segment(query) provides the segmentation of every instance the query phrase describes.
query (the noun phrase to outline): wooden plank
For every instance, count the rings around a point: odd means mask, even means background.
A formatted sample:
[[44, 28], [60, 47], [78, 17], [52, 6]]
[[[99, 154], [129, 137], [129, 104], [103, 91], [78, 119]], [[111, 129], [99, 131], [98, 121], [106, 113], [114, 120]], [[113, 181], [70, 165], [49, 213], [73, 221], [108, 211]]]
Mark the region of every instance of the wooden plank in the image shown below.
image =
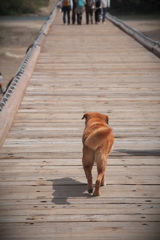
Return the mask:
[[[147, 223], [143, 222], [139, 223], [139, 222], [131, 224], [126, 222], [125, 223], [119, 222], [79, 222], [78, 224], [73, 222], [64, 223], [46, 223], [46, 227], [44, 229], [44, 223], [35, 223], [31, 222], [26, 224], [19, 223], [15, 229], [12, 223], [8, 224], [3, 230], [3, 235], [11, 239], [28, 239], [28, 235], [32, 239], [46, 239], [53, 239], [53, 235], [55, 239], [62, 239], [71, 238], [76, 239], [75, 238], [79, 240], [83, 238], [92, 239], [119, 239], [123, 232], [126, 233], [122, 236], [127, 240], [129, 235], [131, 239], [135, 239], [139, 240], [144, 238], [148, 240], [149, 239], [153, 238], [156, 240], [159, 236], [158, 223]], [[10, 234], [13, 233], [13, 237], [12, 234]]]
[[[43, 174], [39, 175], [35, 173], [33, 178], [33, 174], [27, 174], [29, 175], [24, 174], [24, 176], [21, 175], [17, 177], [13, 175], [7, 178], [8, 177], [3, 177], [3, 181], [1, 181], [1, 185], [6, 187], [8, 185], [13, 186], [11, 187], [17, 186], [21, 187], [26, 186], [38, 186], [45, 186], [49, 185], [48, 180], [53, 179], [53, 174]], [[152, 185], [158, 185], [159, 179], [160, 181], [160, 177], [155, 176], [151, 176], [145, 177], [144, 175], [142, 176], [118, 176], [107, 174], [106, 182], [107, 184], [106, 188], [109, 185], [116, 185], [118, 181], [119, 186], [120, 185], [135, 185], [133, 184], [140, 185], [150, 185], [152, 188]], [[71, 175], [70, 177], [65, 176], [67, 177], [63, 179], [62, 180], [60, 176], [55, 176], [58, 183], [64, 186], [67, 185], [71, 185], [75, 182], [78, 184], [86, 184], [86, 182], [84, 178], [84, 175], [76, 177]], [[96, 178], [94, 176], [94, 182]], [[73, 177], [74, 177], [74, 181], [73, 182]], [[10, 184], [12, 181], [12, 185]]]
[[73, 204], [76, 208], [76, 205], [86, 206], [91, 204], [97, 204], [98, 207], [100, 205], [98, 204], [103, 204], [103, 206], [107, 205], [112, 207], [115, 206], [115, 207], [120, 204], [130, 204], [137, 204], [137, 207], [139, 207], [139, 205], [145, 204], [151, 207], [152, 209], [153, 205], [155, 205], [159, 204], [159, 199], [157, 198], [139, 198], [135, 197], [131, 198], [106, 198], [101, 196], [101, 197], [94, 199], [96, 198], [90, 197], [83, 197], [79, 198], [71, 197], [69, 199], [69, 204], [64, 203], [64, 199], [58, 199], [57, 202], [52, 202], [49, 197], [49, 200], [48, 198], [44, 199], [38, 198], [40, 199], [30, 199], [18, 200], [16, 199], [0, 200], [1, 205], [5, 205], [3, 206], [5, 207], [13, 205], [13, 207], [19, 206], [20, 208], [25, 205], [27, 206], [27, 205], [31, 208], [36, 208], [39, 206], [40, 208], [40, 206], [45, 209], [48, 207], [53, 207], [53, 208], [58, 206], [64, 208], [62, 207], [67, 207], [67, 206], [72, 208], [72, 206]]
[[[81, 197], [89, 197], [87, 192], [86, 189], [86, 185], [84, 184], [77, 186], [77, 182], [73, 179], [74, 186], [65, 186], [65, 190], [63, 186], [59, 186], [53, 185], [53, 189], [52, 190], [52, 186], [38, 186], [38, 188], [35, 186], [23, 186], [22, 189], [18, 186], [14, 186], [14, 192], [12, 187], [7, 188], [3, 187], [3, 189], [1, 186], [1, 199], [5, 200], [6, 199], [10, 198], [11, 199], [22, 199], [20, 200], [29, 199], [41, 199], [45, 200], [50, 198], [50, 201], [54, 202], [58, 204], [59, 200], [59, 199], [63, 199], [64, 203], [65, 204], [69, 204], [69, 198], [72, 197], [78, 198]], [[135, 197], [140, 198], [159, 198], [160, 196], [160, 192], [159, 194], [160, 187], [156, 185], [145, 185], [141, 186], [131, 185], [108, 185], [108, 186], [102, 189], [101, 190], [101, 196], [104, 197], [107, 195], [107, 197], [112, 198], [110, 197], [119, 198], [131, 198]], [[54, 178], [53, 180], [49, 180], [54, 184]], [[55, 182], [57, 181], [55, 178]], [[53, 194], [53, 199], [52, 197]]]
[[[15, 167], [30, 166], [53, 166], [51, 167], [58, 166], [82, 166], [82, 161], [80, 158], [74, 159], [69, 159], [69, 161], [66, 159], [59, 159], [53, 158], [55, 159], [48, 158], [50, 159], [43, 158], [39, 158], [35, 159], [31, 158], [33, 159], [28, 159], [26, 162], [26, 159], [21, 159], [21, 161], [18, 160], [20, 159], [1, 159], [0, 163], [0, 167], [7, 167], [11, 168], [12, 167], [17, 168]], [[109, 166], [158, 166], [160, 165], [160, 161], [159, 157], [153, 156], [152, 157], [146, 156], [142, 158], [141, 156], [132, 157], [128, 158], [128, 156], [124, 156], [118, 159], [119, 158], [115, 158], [112, 154], [112, 156], [110, 156], [107, 164], [107, 168]]]
[[37, 223], [42, 222], [52, 222], [54, 225], [54, 222], [93, 222], [91, 221], [98, 222], [113, 222], [117, 221], [129, 222], [144, 222], [144, 220], [147, 222], [155, 222], [159, 221], [159, 216], [157, 215], [151, 214], [153, 215], [144, 215], [146, 214], [141, 215], [137, 214], [139, 215], [114, 215], [115, 214], [110, 215], [100, 214], [101, 215], [79, 214], [81, 215], [75, 214], [70, 214], [56, 215], [50, 214], [46, 216], [44, 214], [33, 217], [28, 217], [28, 215], [23, 216], [17, 215], [19, 216], [0, 216], [0, 221], [2, 221], [5, 223], [9, 223], [20, 222], [20, 223], [24, 222], [28, 223], [33, 222], [33, 221]]
[[[106, 205], [104, 209], [104, 204], [99, 202], [84, 205], [83, 203], [71, 203], [71, 205], [63, 205], [65, 214], [85, 214], [87, 209], [89, 214], [93, 214], [91, 215], [98, 214], [121, 214], [123, 213], [124, 215], [132, 213], [139, 214], [140, 214], [141, 211], [143, 214], [159, 214], [160, 208], [160, 204], [150, 203], [143, 203], [139, 204], [133, 203], [128, 204], [120, 203], [115, 205], [114, 203]], [[44, 208], [43, 204], [38, 204], [36, 207], [34, 204], [30, 204], [30, 209], [28, 209], [28, 204], [26, 203], [20, 203], [22, 204], [12, 206], [7, 204], [2, 207], [1, 205], [0, 211], [1, 215], [5, 215], [5, 210], [7, 216], [12, 215], [18, 215], [18, 211], [21, 210], [19, 214], [23, 216], [28, 214], [30, 215], [32, 214], [37, 215], [41, 210], [44, 211], [44, 215], [49, 215], [49, 212], [52, 211], [52, 214], [62, 215], [61, 206], [62, 205], [54, 205], [54, 208], [51, 203], [47, 205], [49, 207]]]
[[[65, 168], [61, 166], [49, 166], [46, 164], [43, 166], [36, 166], [34, 167], [33, 165], [29, 166], [25, 166], [25, 168], [20, 166], [17, 167], [13, 166], [14, 167], [10, 166], [10, 167], [6, 169], [6, 167], [1, 167], [0, 172], [2, 175], [7, 173], [10, 174], [14, 174], [22, 173], [28, 172], [26, 173], [38, 172], [51, 174], [57, 174], [57, 175], [63, 172], [63, 173], [65, 176], [73, 173], [77, 176], [82, 175], [84, 174], [82, 166], [66, 166]], [[154, 172], [157, 176], [159, 172], [159, 168], [156, 166], [125, 166], [127, 165], [119, 166], [114, 166], [114, 168], [112, 164], [112, 166], [107, 166], [107, 172], [109, 175], [123, 175], [128, 174], [129, 176], [140, 175], [141, 172], [141, 175], [154, 176]], [[97, 167], [93, 168], [93, 171], [96, 175], [96, 168]]]

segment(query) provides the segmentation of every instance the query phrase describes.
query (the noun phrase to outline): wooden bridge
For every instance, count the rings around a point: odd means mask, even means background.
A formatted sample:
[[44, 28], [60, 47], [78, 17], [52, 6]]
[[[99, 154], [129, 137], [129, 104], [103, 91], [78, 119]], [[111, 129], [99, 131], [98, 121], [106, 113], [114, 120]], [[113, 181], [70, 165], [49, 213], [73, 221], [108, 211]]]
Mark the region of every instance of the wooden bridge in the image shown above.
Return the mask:
[[[23, 86], [28, 84], [27, 89], [9, 132], [0, 150], [0, 239], [12, 240], [35, 239], [43, 240], [52, 239], [72, 239], [77, 240], [84, 239], [149, 240], [160, 239], [160, 117], [160, 59], [109, 21], [105, 24], [93, 25], [87, 25], [63, 26], [61, 13], [57, 13], [40, 53], [34, 53], [31, 61], [27, 66], [27, 71], [17, 85], [10, 99], [6, 104], [0, 116], [1, 138], [4, 139], [4, 128], [9, 128], [12, 111], [10, 107], [17, 108], [16, 100], [21, 98], [19, 93], [24, 91]], [[107, 180], [107, 185], [101, 189], [101, 197], [91, 197], [86, 190], [86, 180], [81, 163], [82, 149], [81, 138], [85, 123], [81, 119], [84, 113], [93, 111], [101, 112], [108, 115], [110, 119], [110, 126], [113, 130], [115, 138], [114, 150], [109, 158], [106, 174]], [[94, 167], [94, 182], [96, 178], [96, 167]], [[31, 72], [35, 62], [34, 72]]]

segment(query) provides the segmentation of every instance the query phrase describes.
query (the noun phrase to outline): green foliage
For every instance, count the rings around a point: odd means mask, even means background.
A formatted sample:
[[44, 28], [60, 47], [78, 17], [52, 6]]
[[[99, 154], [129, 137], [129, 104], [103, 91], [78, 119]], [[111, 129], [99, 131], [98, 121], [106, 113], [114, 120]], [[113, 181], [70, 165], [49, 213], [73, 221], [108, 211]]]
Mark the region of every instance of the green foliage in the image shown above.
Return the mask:
[[39, 8], [43, 6], [47, 6], [49, 2], [49, 0], [7, 0], [3, 0], [1, 1], [0, 2], [0, 15], [19, 15], [29, 13], [36, 13], [39, 9]]

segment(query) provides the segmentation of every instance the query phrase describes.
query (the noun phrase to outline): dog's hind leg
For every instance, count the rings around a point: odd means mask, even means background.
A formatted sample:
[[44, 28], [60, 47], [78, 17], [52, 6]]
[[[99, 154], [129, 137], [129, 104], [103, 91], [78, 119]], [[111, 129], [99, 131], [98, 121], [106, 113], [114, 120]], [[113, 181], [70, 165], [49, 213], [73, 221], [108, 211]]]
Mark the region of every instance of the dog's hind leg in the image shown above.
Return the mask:
[[104, 172], [101, 182], [101, 186], [105, 186], [106, 184], [105, 178], [105, 174]]
[[104, 168], [99, 167], [97, 168], [98, 172], [98, 175], [95, 186], [95, 190], [93, 195], [96, 196], [100, 196], [100, 188], [102, 181], [103, 178], [105, 173], [103, 172], [105, 172]]
[[92, 170], [94, 162], [93, 151], [87, 147], [84, 147], [83, 150], [83, 156], [82, 161], [85, 174], [87, 179], [88, 185], [88, 192], [90, 195], [93, 191], [92, 173]]
[[100, 186], [104, 186], [105, 184], [105, 174], [107, 162], [107, 155], [101, 153], [101, 151], [97, 150], [95, 153], [95, 160], [97, 164], [98, 177], [97, 178], [95, 186], [95, 190], [93, 195], [96, 196], [100, 196]]

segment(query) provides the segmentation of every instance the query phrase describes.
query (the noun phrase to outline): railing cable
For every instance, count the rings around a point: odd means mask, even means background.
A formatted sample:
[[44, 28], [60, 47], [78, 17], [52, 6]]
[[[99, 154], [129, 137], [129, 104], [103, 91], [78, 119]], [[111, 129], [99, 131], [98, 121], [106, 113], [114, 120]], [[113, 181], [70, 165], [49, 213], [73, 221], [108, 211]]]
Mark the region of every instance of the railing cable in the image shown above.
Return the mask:
[[1, 100], [0, 101], [0, 114], [8, 101], [13, 92], [21, 78], [24, 73], [26, 67], [30, 58], [34, 51], [36, 47], [41, 45], [41, 41], [44, 36], [46, 36], [47, 29], [48, 29], [52, 22], [53, 17], [54, 18], [57, 8], [56, 6], [48, 18], [40, 31], [39, 35], [38, 36], [34, 42], [34, 43], [29, 46], [26, 52], [26, 55], [20, 67], [17, 72], [16, 76], [11, 79], [6, 88], [5, 90], [4, 88], [2, 92], [2, 81], [0, 83], [0, 89], [1, 89], [3, 96]]

